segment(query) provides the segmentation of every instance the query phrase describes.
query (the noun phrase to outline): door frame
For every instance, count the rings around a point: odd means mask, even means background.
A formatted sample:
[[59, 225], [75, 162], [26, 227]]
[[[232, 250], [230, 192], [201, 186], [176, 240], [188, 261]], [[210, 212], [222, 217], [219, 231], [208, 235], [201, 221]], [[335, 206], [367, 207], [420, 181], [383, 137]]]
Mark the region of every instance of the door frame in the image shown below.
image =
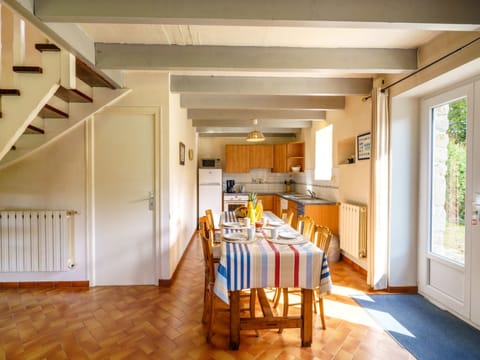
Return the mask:
[[[420, 172], [419, 205], [419, 232], [418, 237], [419, 241], [418, 256], [418, 285], [419, 293], [425, 296], [434, 303], [468, 319], [470, 314], [471, 254], [471, 229], [467, 222], [471, 217], [471, 202], [473, 191], [472, 185], [473, 175], [473, 145], [472, 141], [474, 121], [473, 113], [474, 109], [473, 87], [474, 82], [470, 81], [452, 87], [421, 100], [420, 109], [420, 118], [421, 122], [420, 129], [420, 169], [428, 169]], [[463, 267], [430, 253], [429, 248], [431, 211], [431, 195], [430, 186], [432, 179], [432, 173], [430, 164], [432, 139], [431, 134], [431, 108], [463, 96], [467, 96], [467, 183], [465, 201], [465, 255]], [[450, 296], [429, 284], [429, 272], [428, 263], [433, 261], [444, 267], [457, 272], [463, 273], [464, 286], [463, 301]]]
[[160, 145], [161, 107], [121, 106], [111, 106], [105, 108], [88, 118], [86, 122], [85, 141], [86, 145], [85, 149], [86, 167], [87, 176], [86, 183], [86, 231], [87, 277], [92, 287], [96, 285], [95, 282], [95, 200], [94, 183], [95, 175], [94, 170], [95, 160], [95, 149], [94, 142], [95, 138], [94, 125], [95, 114], [109, 115], [143, 115], [152, 116], [154, 123], [153, 146], [154, 150], [153, 159], [154, 163], [153, 168], [154, 177], [153, 182], [154, 202], [153, 215], [153, 240], [152, 238], [154, 259], [153, 260], [154, 279], [159, 279], [161, 261], [160, 252], [161, 247], [160, 228], [160, 217], [161, 213], [160, 198], [160, 182], [161, 168]]

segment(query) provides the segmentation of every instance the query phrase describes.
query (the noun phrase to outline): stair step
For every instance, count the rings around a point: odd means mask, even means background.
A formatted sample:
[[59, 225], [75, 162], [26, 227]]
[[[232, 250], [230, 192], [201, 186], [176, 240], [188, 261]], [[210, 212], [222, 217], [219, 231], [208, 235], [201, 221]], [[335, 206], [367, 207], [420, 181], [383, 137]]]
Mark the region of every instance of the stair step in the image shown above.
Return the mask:
[[36, 49], [41, 52], [48, 51], [52, 52], [60, 51], [60, 48], [54, 44], [50, 43], [38, 43], [34, 45]]
[[14, 96], [18, 96], [20, 95], [20, 91], [17, 89], [0, 89], [0, 96], [8, 96], [12, 95]]
[[69, 118], [68, 114], [48, 104], [46, 104], [39, 113], [38, 116], [42, 118]]
[[76, 76], [91, 87], [106, 87], [112, 89], [117, 88], [112, 84], [104, 77], [96, 72], [90, 67], [81, 61], [77, 57], [76, 62]]
[[43, 73], [43, 69], [41, 67], [37, 66], [13, 66], [13, 70], [14, 72], [25, 73]]
[[59, 87], [59, 88], [54, 95], [66, 102], [71, 103], [90, 103], [94, 101], [91, 97], [76, 89], [68, 89], [63, 87]]
[[32, 125], [28, 125], [26, 130], [25, 130], [24, 134], [45, 134], [45, 133], [44, 129], [42, 129], [36, 126]]

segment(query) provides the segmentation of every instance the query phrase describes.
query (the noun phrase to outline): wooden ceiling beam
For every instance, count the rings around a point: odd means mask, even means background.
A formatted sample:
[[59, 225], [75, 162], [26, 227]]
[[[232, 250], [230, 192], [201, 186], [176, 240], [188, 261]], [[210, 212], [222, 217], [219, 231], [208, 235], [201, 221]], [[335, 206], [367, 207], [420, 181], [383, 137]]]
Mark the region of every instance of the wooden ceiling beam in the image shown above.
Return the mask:
[[260, 0], [143, 0], [129, 1], [107, 0], [35, 0], [35, 15], [45, 22], [64, 23], [118, 23], [141, 24], [193, 24], [216, 25], [293, 26], [309, 27], [314, 26], [367, 28], [403, 28], [407, 27], [429, 30], [479, 30], [480, 20], [476, 11], [478, 4], [478, 0], [382, 0], [374, 1], [342, 0], [341, 5], [335, 0], [314, 1], [308, 0]]
[[417, 53], [415, 49], [314, 48], [227, 46], [193, 46], [137, 44], [95, 43], [96, 65], [101, 69], [150, 70], [212, 70], [257, 71], [329, 72], [369, 74], [374, 73], [396, 73], [417, 70]]

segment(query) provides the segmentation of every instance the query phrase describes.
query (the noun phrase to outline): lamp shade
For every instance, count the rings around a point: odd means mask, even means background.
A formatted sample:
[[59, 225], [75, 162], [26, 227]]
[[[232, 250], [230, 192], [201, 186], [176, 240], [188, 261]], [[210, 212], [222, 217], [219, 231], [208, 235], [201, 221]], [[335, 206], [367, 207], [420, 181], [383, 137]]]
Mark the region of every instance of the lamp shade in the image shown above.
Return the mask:
[[246, 141], [249, 142], [260, 142], [265, 140], [265, 138], [262, 132], [257, 130], [256, 130], [249, 132], [247, 135]]

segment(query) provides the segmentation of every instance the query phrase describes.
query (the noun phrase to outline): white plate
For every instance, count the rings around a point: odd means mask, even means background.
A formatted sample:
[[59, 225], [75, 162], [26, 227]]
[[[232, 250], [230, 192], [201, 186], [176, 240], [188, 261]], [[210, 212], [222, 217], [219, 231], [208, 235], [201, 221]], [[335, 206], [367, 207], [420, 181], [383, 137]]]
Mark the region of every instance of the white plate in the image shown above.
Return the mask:
[[238, 243], [251, 243], [256, 241], [257, 239], [257, 237], [256, 237], [252, 240], [248, 240], [248, 238], [246, 234], [242, 233], [227, 233], [229, 234], [224, 234], [223, 239], [223, 241], [227, 242]]
[[236, 222], [225, 222], [224, 221], [223, 226], [228, 227], [240, 226], [240, 223]]
[[284, 222], [280, 221], [269, 221], [268, 224], [268, 226], [276, 227], [284, 225]]
[[294, 245], [306, 243], [308, 242], [308, 240], [300, 236], [297, 238], [292, 239], [280, 238], [275, 239], [269, 238], [266, 239], [271, 242], [276, 244], [289, 245]]
[[279, 235], [279, 237], [287, 239], [293, 239], [297, 238], [298, 235], [294, 233], [290, 232], [280, 232]]

